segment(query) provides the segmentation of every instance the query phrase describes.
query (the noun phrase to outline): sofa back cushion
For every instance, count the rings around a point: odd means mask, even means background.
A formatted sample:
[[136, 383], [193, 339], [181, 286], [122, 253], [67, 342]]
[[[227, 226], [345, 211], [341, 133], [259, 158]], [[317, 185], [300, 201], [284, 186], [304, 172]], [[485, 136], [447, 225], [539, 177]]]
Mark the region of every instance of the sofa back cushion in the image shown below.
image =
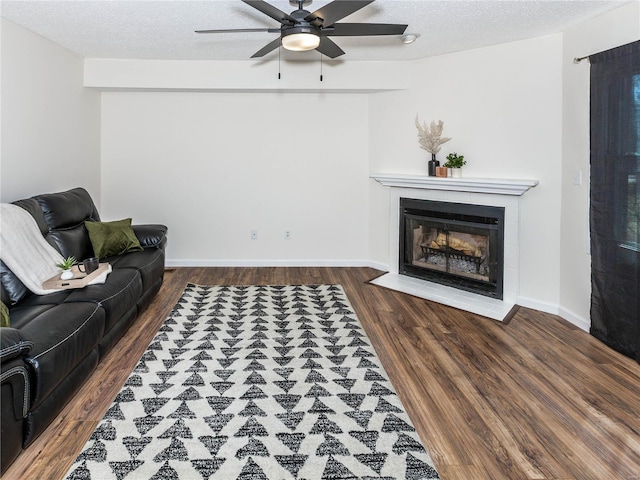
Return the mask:
[[81, 187], [64, 192], [40, 195], [33, 197], [38, 204], [42, 213], [42, 217], [48, 229], [44, 235], [48, 242], [54, 246], [64, 257], [73, 256], [80, 260], [93, 256], [93, 249], [88, 234], [84, 225], [84, 221], [101, 221], [94, 203], [87, 191]]

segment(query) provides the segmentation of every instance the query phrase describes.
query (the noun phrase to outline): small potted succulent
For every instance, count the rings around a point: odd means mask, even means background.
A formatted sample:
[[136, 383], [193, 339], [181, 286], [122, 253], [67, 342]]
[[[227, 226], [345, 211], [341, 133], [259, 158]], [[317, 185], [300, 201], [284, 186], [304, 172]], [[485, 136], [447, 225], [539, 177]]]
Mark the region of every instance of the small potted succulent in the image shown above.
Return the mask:
[[447, 155], [447, 162], [443, 165], [451, 170], [451, 177], [461, 177], [461, 167], [465, 165], [466, 163], [463, 155], [458, 156], [456, 152]]
[[67, 280], [73, 278], [73, 273], [71, 270], [72, 267], [77, 264], [77, 259], [73, 256], [69, 256], [61, 261], [61, 262], [55, 265], [63, 271], [61, 275], [61, 280]]

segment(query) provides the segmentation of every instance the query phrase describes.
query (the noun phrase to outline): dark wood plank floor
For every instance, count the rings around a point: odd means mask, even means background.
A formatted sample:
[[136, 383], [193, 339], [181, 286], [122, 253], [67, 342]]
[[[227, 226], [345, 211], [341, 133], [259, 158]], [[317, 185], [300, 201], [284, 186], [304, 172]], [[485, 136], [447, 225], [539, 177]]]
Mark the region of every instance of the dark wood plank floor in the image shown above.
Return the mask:
[[640, 480], [640, 366], [558, 317], [522, 307], [507, 325], [366, 283], [381, 272], [366, 268], [183, 268], [168, 271], [163, 287], [156, 299], [102, 363], [89, 381], [43, 435], [14, 463], [2, 478], [60, 480], [73, 461], [188, 282], [206, 285], [341, 283], [444, 480], [556, 479], [561, 480]]

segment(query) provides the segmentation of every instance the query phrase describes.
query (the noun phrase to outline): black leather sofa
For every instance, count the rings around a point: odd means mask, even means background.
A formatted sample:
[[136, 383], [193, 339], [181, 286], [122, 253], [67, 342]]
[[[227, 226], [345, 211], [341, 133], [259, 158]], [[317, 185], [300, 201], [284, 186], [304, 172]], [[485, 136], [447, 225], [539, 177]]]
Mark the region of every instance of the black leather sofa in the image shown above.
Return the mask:
[[[9, 308], [11, 326], [0, 328], [1, 450], [0, 464], [2, 472], [43, 432], [140, 313], [151, 301], [162, 285], [163, 279], [167, 227], [161, 225], [133, 225], [133, 231], [144, 249], [100, 260], [111, 264], [113, 270], [108, 276], [105, 283], [43, 295], [31, 294], [4, 263], [0, 262], [2, 300]], [[65, 257], [72, 256], [81, 260], [95, 255], [84, 221], [100, 221], [99, 214], [88, 192], [80, 187], [66, 192], [39, 195], [13, 203], [27, 210], [34, 217], [43, 237]]]

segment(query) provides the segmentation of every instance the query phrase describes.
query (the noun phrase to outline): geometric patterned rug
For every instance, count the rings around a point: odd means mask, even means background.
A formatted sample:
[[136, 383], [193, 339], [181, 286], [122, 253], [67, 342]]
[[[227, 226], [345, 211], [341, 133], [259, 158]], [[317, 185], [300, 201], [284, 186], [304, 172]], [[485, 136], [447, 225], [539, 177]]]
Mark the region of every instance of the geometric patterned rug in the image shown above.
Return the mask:
[[310, 479], [435, 479], [439, 477], [340, 285], [264, 286], [201, 286], [189, 284], [69, 471], [66, 479], [119, 480]]

